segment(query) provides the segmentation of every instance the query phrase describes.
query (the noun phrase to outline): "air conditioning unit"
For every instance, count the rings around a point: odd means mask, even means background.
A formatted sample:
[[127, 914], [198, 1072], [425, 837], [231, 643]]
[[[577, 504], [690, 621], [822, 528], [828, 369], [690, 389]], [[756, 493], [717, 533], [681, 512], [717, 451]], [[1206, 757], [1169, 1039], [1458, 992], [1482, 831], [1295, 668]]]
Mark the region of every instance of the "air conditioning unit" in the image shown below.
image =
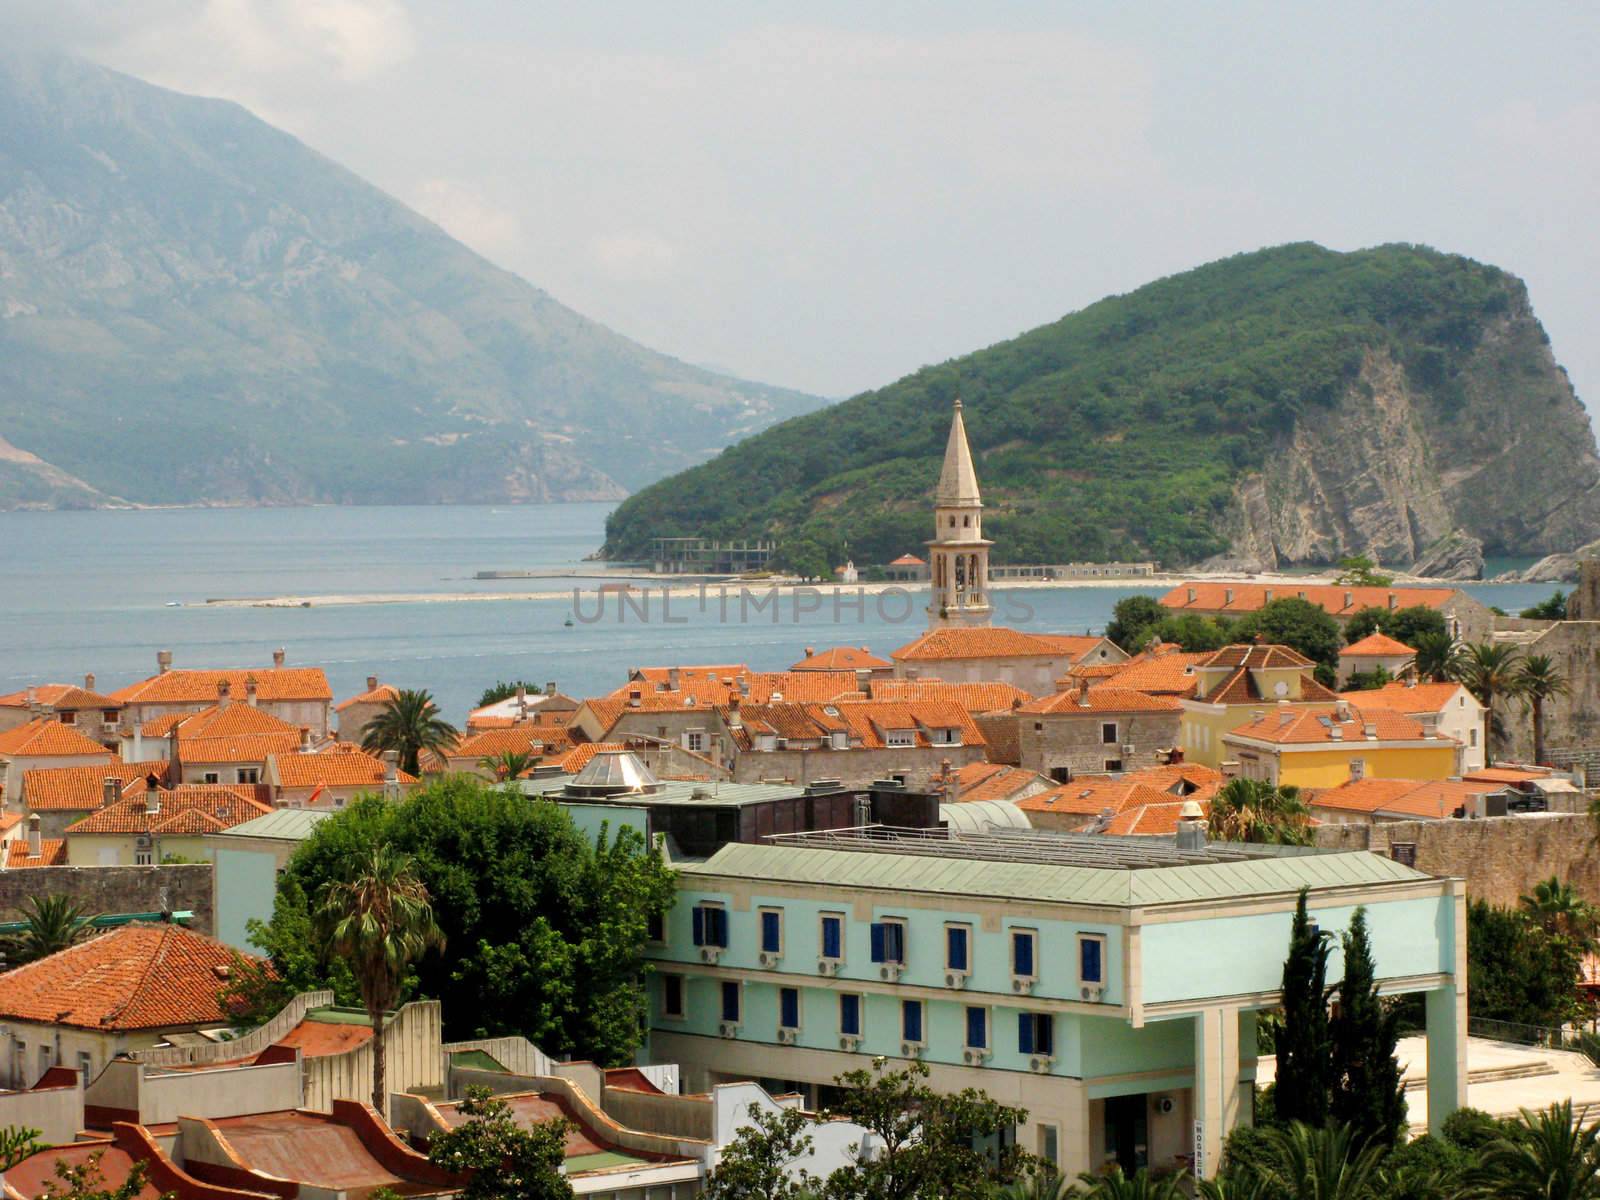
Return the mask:
[[1017, 977], [1013, 979], [1013, 992], [1020, 994], [1030, 994], [1035, 984], [1035, 980], [1029, 978]]
[[1081, 986], [1080, 993], [1081, 997], [1084, 1001], [1099, 1002], [1103, 996], [1104, 984], [1086, 984]]
[[759, 955], [759, 962], [761, 966], [766, 967], [775, 966], [779, 961], [781, 955], [775, 952], [761, 952]]
[[986, 1060], [988, 1056], [988, 1051], [980, 1048], [969, 1048], [964, 1051], [964, 1060], [968, 1065], [977, 1066], [981, 1066]]
[[1049, 1055], [1035, 1055], [1030, 1058], [1029, 1064], [1030, 1070], [1040, 1073], [1048, 1073], [1053, 1065], [1053, 1057]]
[[842, 1051], [853, 1052], [858, 1048], [860, 1041], [860, 1037], [853, 1035], [844, 1035], [840, 1037], [839, 1046]]
[[719, 1035], [724, 1038], [735, 1038], [738, 1033], [738, 1023], [731, 1021], [722, 1021], [719, 1025]]
[[923, 1051], [922, 1045], [910, 1042], [903, 1042], [901, 1047], [902, 1051], [902, 1057], [914, 1059], [920, 1057]]
[[791, 1028], [786, 1028], [780, 1027], [778, 1031], [778, 1040], [780, 1044], [792, 1045], [796, 1043], [798, 1030]]
[[880, 967], [879, 974], [880, 979], [886, 981], [893, 982], [898, 980], [901, 970], [901, 966], [897, 964], [884, 964]]
[[1127, 757], [1133, 756], [1135, 752], [1135, 746], [1131, 743], [1124, 743], [1122, 746], [1122, 753]]
[[150, 847], [152, 843], [151, 837], [146, 834], [141, 834], [136, 836], [136, 846], [141, 849], [146, 849]]
[[712, 964], [717, 963], [721, 952], [719, 947], [706, 946], [701, 948], [701, 958], [702, 962]]
[[948, 971], [945, 976], [945, 983], [947, 987], [959, 989], [964, 987], [969, 976], [964, 972], [956, 971]]
[[1162, 1115], [1170, 1115], [1175, 1111], [1176, 1105], [1174, 1099], [1169, 1096], [1161, 1096], [1156, 1102], [1156, 1111]]
[[819, 976], [833, 976], [837, 975], [839, 964], [837, 960], [822, 959], [818, 961], [817, 968]]

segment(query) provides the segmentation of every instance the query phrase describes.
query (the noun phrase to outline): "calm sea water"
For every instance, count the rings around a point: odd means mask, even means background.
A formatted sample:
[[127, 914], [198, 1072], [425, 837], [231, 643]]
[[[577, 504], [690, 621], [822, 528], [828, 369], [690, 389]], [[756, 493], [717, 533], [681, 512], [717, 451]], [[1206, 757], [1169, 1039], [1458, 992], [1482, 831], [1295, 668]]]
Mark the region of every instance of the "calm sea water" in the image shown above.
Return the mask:
[[[205, 599], [294, 595], [570, 591], [572, 580], [477, 581], [478, 570], [572, 567], [601, 544], [607, 503], [518, 507], [425, 507], [0, 513], [0, 692], [40, 682], [72, 682], [91, 671], [104, 691], [152, 674], [158, 649], [171, 649], [178, 667], [269, 665], [274, 648], [285, 647], [291, 664], [322, 666], [339, 698], [359, 690], [370, 673], [392, 683], [431, 689], [448, 716], [460, 720], [484, 687], [498, 679], [552, 680], [571, 695], [592, 695], [618, 686], [631, 666], [697, 661], [742, 662], [757, 670], [780, 669], [802, 656], [806, 645], [865, 644], [882, 655], [914, 637], [923, 626], [922, 596], [866, 597], [860, 606], [797, 612], [792, 598], [762, 608], [732, 592], [726, 603], [649, 599], [644, 618], [612, 597], [597, 620], [598, 598], [586, 590], [574, 615], [574, 599], [393, 604], [282, 609], [205, 607]], [[997, 593], [1004, 623], [1040, 631], [1100, 630], [1120, 597], [1163, 588], [1012, 589]], [[1550, 585], [1470, 585], [1473, 595], [1514, 611], [1550, 594]]]

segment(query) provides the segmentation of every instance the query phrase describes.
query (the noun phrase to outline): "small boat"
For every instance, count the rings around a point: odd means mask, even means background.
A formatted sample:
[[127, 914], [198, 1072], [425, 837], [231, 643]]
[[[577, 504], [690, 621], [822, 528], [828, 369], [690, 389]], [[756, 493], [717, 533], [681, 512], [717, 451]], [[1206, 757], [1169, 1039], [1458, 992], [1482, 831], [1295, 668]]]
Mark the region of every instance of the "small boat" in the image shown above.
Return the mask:
[[169, 601], [165, 603], [165, 607], [183, 607], [182, 602], [176, 601]]
[[564, 622], [564, 626], [569, 627], [573, 627], [575, 623], [571, 617], [567, 617]]

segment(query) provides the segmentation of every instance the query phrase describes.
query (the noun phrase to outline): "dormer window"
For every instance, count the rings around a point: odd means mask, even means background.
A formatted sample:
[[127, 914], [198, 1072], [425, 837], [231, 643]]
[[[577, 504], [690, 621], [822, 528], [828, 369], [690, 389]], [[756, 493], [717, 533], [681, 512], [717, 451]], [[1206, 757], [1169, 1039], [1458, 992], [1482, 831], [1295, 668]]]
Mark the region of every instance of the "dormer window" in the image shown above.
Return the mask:
[[885, 735], [885, 746], [896, 748], [907, 748], [915, 745], [915, 735], [913, 730], [888, 730]]

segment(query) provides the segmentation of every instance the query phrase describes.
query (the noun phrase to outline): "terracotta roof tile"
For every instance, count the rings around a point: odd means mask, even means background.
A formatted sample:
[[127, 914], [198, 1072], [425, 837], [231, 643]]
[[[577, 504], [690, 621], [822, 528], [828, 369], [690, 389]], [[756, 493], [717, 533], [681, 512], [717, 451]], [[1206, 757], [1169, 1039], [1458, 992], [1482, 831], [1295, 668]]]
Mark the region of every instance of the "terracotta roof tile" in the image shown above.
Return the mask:
[[1497, 791], [1496, 785], [1485, 782], [1442, 780], [1425, 781], [1367, 778], [1320, 790], [1310, 799], [1311, 807], [1376, 815], [1445, 820], [1478, 796]]
[[[1118, 813], [1103, 828], [1093, 831], [1108, 836], [1174, 836], [1186, 800], [1172, 800], [1163, 802], [1129, 806]], [[1202, 816], [1209, 815], [1209, 801], [1197, 800]]]
[[1138, 656], [1116, 670], [1111, 680], [1117, 687], [1144, 692], [1184, 697], [1193, 695], [1197, 683], [1195, 668], [1198, 663], [1209, 657], [1208, 653], [1171, 651], [1149, 656]]
[[257, 763], [264, 764], [268, 756], [276, 754], [289, 754], [299, 750], [302, 743], [298, 733], [261, 733], [222, 737], [184, 738], [180, 733], [180, 753], [184, 764]]
[[99, 765], [35, 769], [23, 773], [20, 801], [31, 811], [90, 811], [100, 808], [104, 801], [104, 779], [113, 777], [119, 781], [119, 796], [134, 788], [142, 795], [145, 778], [153, 773], [162, 783], [166, 781], [169, 765], [166, 760], [129, 762], [115, 761]]
[[103, 710], [120, 708], [119, 702], [108, 696], [79, 687], [71, 687], [55, 698], [49, 706], [56, 711], [69, 710], [98, 709]]
[[0, 708], [26, 708], [31, 698], [34, 702], [48, 708], [53, 706], [56, 699], [76, 689], [75, 685], [57, 684], [41, 684], [29, 689], [24, 689], [0, 696]]
[[[1272, 599], [1302, 598], [1337, 616], [1346, 616], [1364, 608], [1405, 608], [1419, 605], [1438, 610], [1461, 594], [1454, 588], [1400, 587], [1348, 587], [1337, 585], [1262, 584], [1226, 581], [1188, 581], [1173, 588], [1158, 600], [1165, 607], [1176, 610], [1216, 611], [1245, 613], [1257, 611]], [[1196, 598], [1189, 600], [1191, 590]]]
[[1048, 785], [1046, 780], [1035, 772], [1003, 764], [984, 762], [966, 764], [957, 771], [957, 801], [1011, 800], [1030, 788], [1042, 788]]
[[1050, 790], [1018, 801], [1018, 806], [1027, 811], [1056, 812], [1096, 815], [1107, 809], [1117, 813], [1133, 806], [1165, 803], [1184, 799], [1209, 800], [1223, 783], [1221, 772], [1199, 764], [1183, 763], [1150, 768], [1113, 777], [1108, 775], [1082, 776]]
[[908, 553], [900, 556], [886, 565], [891, 566], [926, 566], [927, 564], [923, 559], [913, 554]]
[[65, 839], [41, 839], [41, 853], [36, 856], [31, 853], [29, 839], [23, 836], [8, 843], [6, 849], [6, 869], [13, 869], [33, 867], [66, 865], [67, 860]]
[[104, 933], [58, 953], [0, 975], [0, 1018], [111, 1031], [153, 1030], [214, 1024], [228, 1019], [216, 995], [226, 982], [219, 969], [231, 968], [236, 951], [222, 943], [176, 924], [135, 923]]
[[808, 652], [805, 657], [790, 666], [789, 671], [835, 671], [886, 670], [892, 668], [893, 663], [874, 655], [865, 647], [837, 646], [814, 653]]
[[878, 679], [871, 682], [870, 698], [877, 700], [944, 700], [959, 704], [970, 712], [987, 712], [1012, 709], [1017, 701], [1027, 703], [1031, 698], [1030, 694], [1011, 684], [994, 682], [970, 683], [935, 680]]
[[242, 702], [247, 692], [247, 681], [253, 679], [256, 685], [258, 699], [268, 701], [317, 700], [332, 701], [332, 693], [322, 668], [285, 667], [271, 668], [208, 670], [180, 669], [156, 675], [112, 693], [114, 699], [126, 704], [177, 703], [215, 703], [219, 694], [219, 684], [226, 681], [234, 698]]
[[[1443, 744], [1453, 744], [1452, 740], [1429, 734], [1420, 723], [1405, 715], [1386, 708], [1349, 705], [1347, 717], [1341, 721], [1332, 705], [1318, 705], [1307, 707], [1271, 707], [1260, 718], [1241, 725], [1224, 736], [1228, 738], [1245, 738], [1275, 744], [1313, 744], [1348, 745], [1357, 749], [1370, 743], [1364, 731], [1369, 722], [1375, 729], [1375, 740], [1380, 742], [1433, 740]], [[1340, 730], [1339, 738], [1332, 736], [1335, 729]]]
[[1037, 699], [1023, 705], [1018, 711], [1024, 714], [1066, 716], [1086, 716], [1105, 713], [1179, 713], [1183, 707], [1175, 697], [1151, 694], [1108, 684], [1102, 684], [1090, 688], [1058, 693]]
[[608, 743], [580, 743], [560, 759], [559, 765], [562, 772], [568, 774], [576, 774], [599, 752], [610, 750], [623, 750], [627, 748], [622, 742]]
[[[255, 800], [249, 789], [231, 786], [184, 784], [157, 793], [160, 808], [154, 813], [146, 812], [146, 797], [143, 792], [96, 811], [67, 827], [66, 836], [181, 833], [204, 832], [227, 828], [273, 811], [270, 807]], [[197, 821], [191, 814], [202, 814], [212, 821]]]
[[103, 746], [57, 720], [48, 717], [38, 719], [0, 733], [0, 757], [8, 758], [25, 757], [41, 757], [108, 756], [109, 752]]
[[400, 689], [388, 684], [380, 684], [377, 688], [352, 696], [334, 705], [335, 711], [342, 712], [358, 704], [384, 704], [398, 698]]
[[[272, 755], [267, 762], [266, 777], [277, 786], [285, 788], [369, 786], [376, 789], [384, 784], [386, 766], [380, 759], [358, 750], [330, 750], [316, 753], [291, 753]], [[396, 775], [401, 784], [414, 784], [419, 780], [401, 769]]]
[[982, 627], [974, 628], [949, 627], [929, 631], [891, 653], [896, 662], [932, 661], [980, 658], [1029, 657], [1080, 657], [1102, 642], [1101, 638], [1066, 635], [1032, 634], [1004, 627]]
[[1416, 653], [1412, 648], [1397, 640], [1376, 631], [1344, 647], [1340, 652], [1340, 657], [1396, 657], [1411, 656]]
[[1340, 698], [1356, 704], [1376, 704], [1405, 714], [1439, 713], [1465, 695], [1469, 704], [1459, 707], [1472, 708], [1478, 703], [1461, 684], [1452, 682], [1410, 684], [1393, 682], [1376, 689], [1341, 693]]
[[554, 732], [556, 741], [563, 741], [558, 729], [542, 728], [529, 722], [508, 727], [486, 730], [464, 738], [449, 752], [450, 759], [469, 758], [475, 763], [481, 759], [507, 753], [538, 754], [544, 750], [546, 742]]

